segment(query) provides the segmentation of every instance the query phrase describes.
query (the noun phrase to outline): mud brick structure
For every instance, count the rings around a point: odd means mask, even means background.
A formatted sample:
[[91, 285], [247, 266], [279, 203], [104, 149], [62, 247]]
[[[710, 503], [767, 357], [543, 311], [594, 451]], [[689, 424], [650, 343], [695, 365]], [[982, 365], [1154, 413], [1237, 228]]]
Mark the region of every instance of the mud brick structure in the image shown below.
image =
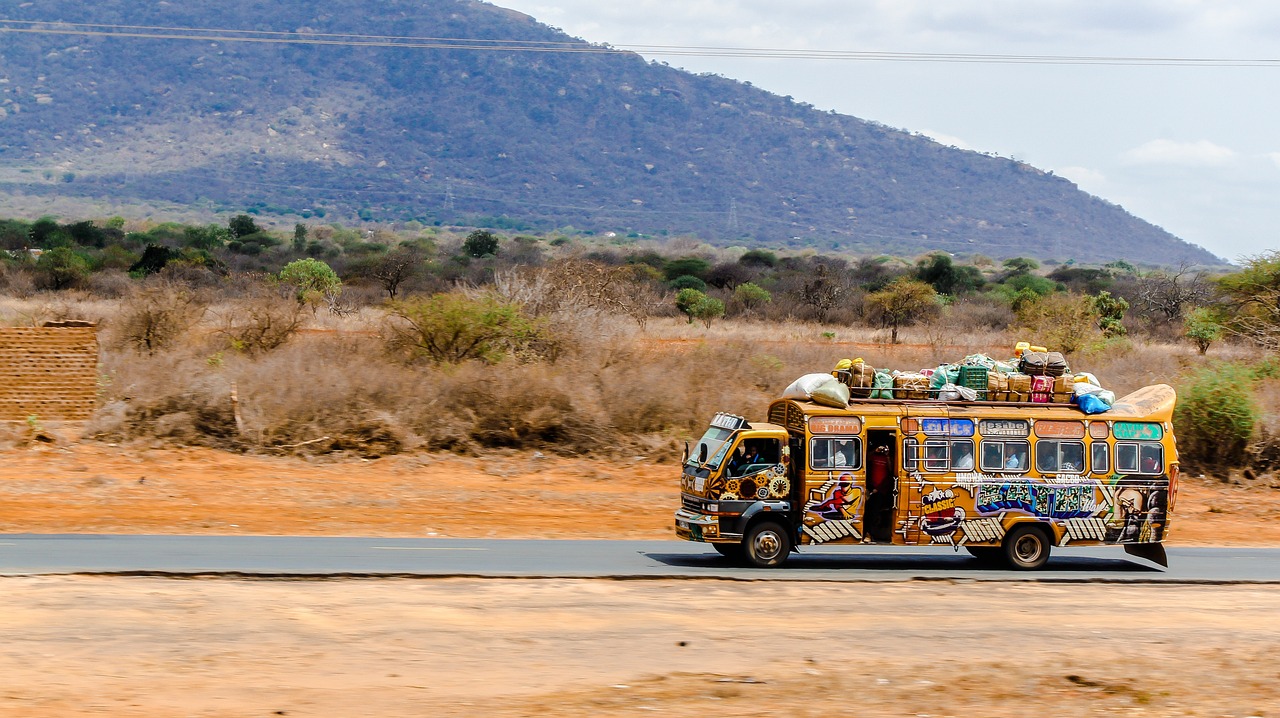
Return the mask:
[[24, 421], [31, 417], [44, 421], [87, 421], [96, 408], [99, 352], [96, 326], [82, 322], [64, 322], [38, 327], [0, 327], [0, 421]]

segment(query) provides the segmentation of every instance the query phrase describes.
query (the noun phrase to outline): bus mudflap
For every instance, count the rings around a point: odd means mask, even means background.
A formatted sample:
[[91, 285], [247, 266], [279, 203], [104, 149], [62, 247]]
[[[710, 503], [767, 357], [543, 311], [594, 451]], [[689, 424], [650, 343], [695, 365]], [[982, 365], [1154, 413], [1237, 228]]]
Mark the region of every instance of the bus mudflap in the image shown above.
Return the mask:
[[1168, 568], [1168, 563], [1166, 553], [1162, 543], [1138, 543], [1134, 544], [1124, 544], [1124, 549], [1128, 554], [1149, 560], [1163, 567]]

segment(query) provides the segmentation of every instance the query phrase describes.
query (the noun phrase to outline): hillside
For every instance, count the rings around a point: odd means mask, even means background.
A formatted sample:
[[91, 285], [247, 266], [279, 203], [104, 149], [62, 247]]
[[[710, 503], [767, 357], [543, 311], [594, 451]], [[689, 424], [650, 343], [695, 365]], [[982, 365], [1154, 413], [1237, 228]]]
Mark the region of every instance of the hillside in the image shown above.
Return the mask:
[[[469, 0], [358, 2], [351, 0], [230, 0], [220, 3], [43, 0], [11, 8], [0, 48], [0, 193], [88, 198], [117, 204], [168, 202], [222, 212], [255, 207], [267, 214], [420, 221], [547, 229], [559, 227], [646, 234], [693, 233], [712, 242], [908, 254], [928, 249], [1099, 262], [1120, 259], [1150, 263], [1218, 263], [1213, 255], [1080, 190], [1070, 181], [1011, 160], [945, 147], [925, 138], [858, 118], [828, 113], [720, 76], [694, 75], [626, 53], [605, 53], [521, 14]], [[287, 33], [256, 38], [323, 39], [325, 34], [569, 43], [598, 52], [523, 52], [425, 47], [383, 47], [228, 41], [225, 33], [182, 33], [202, 40], [113, 36], [128, 27], [240, 28]], [[29, 22], [114, 24], [109, 30]]]

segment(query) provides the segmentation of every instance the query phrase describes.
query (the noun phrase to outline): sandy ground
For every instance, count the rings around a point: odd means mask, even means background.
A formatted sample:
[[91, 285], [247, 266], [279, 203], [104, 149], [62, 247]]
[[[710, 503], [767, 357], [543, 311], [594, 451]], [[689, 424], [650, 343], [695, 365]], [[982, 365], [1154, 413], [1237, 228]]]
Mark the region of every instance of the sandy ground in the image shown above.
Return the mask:
[[[312, 462], [297, 458], [246, 456], [211, 450], [126, 448], [86, 442], [66, 445], [43, 445], [0, 452], [0, 533], [133, 533], [543, 538], [672, 538], [671, 516], [678, 504], [678, 466], [644, 457], [615, 461], [558, 458], [527, 452], [494, 453], [478, 458], [447, 454], [398, 456], [374, 461], [351, 460]], [[1246, 488], [1184, 475], [1173, 515], [1170, 545], [1280, 545], [1280, 493], [1264, 480]]]
[[1280, 713], [1280, 587], [1217, 586], [1007, 585], [984, 583], [791, 584], [708, 581], [472, 580], [330, 582], [272, 582], [50, 577], [0, 579], [7, 600], [0, 621], [0, 714], [10, 717], [127, 716], [412, 716], [619, 715], [964, 716], [989, 715], [1274, 716]]
[[[22, 718], [81, 716], [274, 716], [777, 715], [954, 716], [995, 715], [1280, 716], [1280, 586], [1006, 585], [958, 582], [859, 584], [700, 581], [495, 580], [246, 581], [78, 577], [2, 577], [5, 610], [0, 611], [0, 716]], [[667, 538], [676, 496], [675, 466], [640, 457], [618, 463], [500, 452], [480, 458], [441, 455], [321, 462], [196, 450], [121, 448], [88, 442], [0, 451], [0, 532], [65, 532], [595, 538]], [[1183, 481], [1171, 543], [1186, 545], [1280, 545], [1280, 492], [1262, 483], [1245, 489], [1193, 477]]]

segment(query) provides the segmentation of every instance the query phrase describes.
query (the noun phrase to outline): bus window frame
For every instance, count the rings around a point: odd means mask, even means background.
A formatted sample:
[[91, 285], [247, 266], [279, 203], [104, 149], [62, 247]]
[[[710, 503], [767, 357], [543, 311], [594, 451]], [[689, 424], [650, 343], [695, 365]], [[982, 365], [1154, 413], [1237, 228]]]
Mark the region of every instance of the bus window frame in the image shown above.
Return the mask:
[[[852, 435], [831, 435], [823, 434], [810, 437], [808, 448], [809, 455], [807, 462], [808, 468], [813, 471], [857, 471], [863, 469], [863, 449], [861, 437]], [[834, 454], [828, 446], [828, 458], [832, 461], [833, 465], [829, 467], [818, 467], [813, 464], [814, 454], [814, 443], [821, 440], [833, 442], [839, 440], [850, 440], [854, 442], [854, 464], [843, 466], [834, 466]]]
[[[903, 469], [909, 472], [928, 473], [935, 474], [948, 473], [950, 469], [950, 454], [951, 440], [946, 437], [927, 437], [922, 444], [914, 437], [904, 437], [903, 442]], [[941, 458], [929, 458], [926, 451], [930, 448], [942, 448], [945, 455]], [[943, 462], [943, 466], [939, 468], [930, 468], [929, 462], [939, 462]], [[914, 449], [924, 449], [926, 453], [918, 456]]]
[[[1099, 440], [1091, 443], [1089, 455], [1089, 465], [1090, 473], [1097, 474], [1108, 474], [1111, 466], [1109, 445], [1104, 441]], [[1101, 451], [1103, 460], [1100, 467], [1095, 456], [1100, 449]]]
[[[1128, 475], [1159, 476], [1165, 474], [1165, 447], [1161, 441], [1149, 440], [1142, 441], [1116, 441], [1116, 451], [1117, 457], [1116, 472]], [[1118, 459], [1120, 448], [1130, 446], [1134, 447], [1136, 452], [1137, 466], [1133, 471], [1126, 471], [1120, 467]], [[1159, 452], [1159, 465], [1155, 471], [1146, 471], [1142, 469], [1142, 449], [1144, 447], [1155, 447]]]
[[[1032, 456], [1031, 443], [1028, 438], [1011, 438], [998, 437], [990, 439], [984, 437], [979, 443], [979, 461], [978, 465], [981, 471], [988, 472], [1026, 474], [1031, 470], [1029, 465], [1022, 466], [1017, 469], [1004, 468], [1004, 464], [1008, 457], [1003, 447], [1010, 444], [1016, 444], [1024, 446], [1027, 459], [1026, 464], [1030, 464]], [[985, 463], [986, 454], [985, 449], [988, 444], [1000, 444], [1002, 447], [1000, 468], [990, 467]]]
[[[1085, 451], [1084, 441], [1074, 439], [1067, 439], [1048, 438], [1038, 440], [1035, 444], [1035, 463], [1037, 473], [1046, 474], [1059, 474], [1063, 473], [1072, 474], [1085, 474], [1087, 467], [1085, 463], [1088, 457]], [[1081, 466], [1077, 469], [1063, 471], [1062, 450], [1065, 445], [1074, 445], [1080, 448], [1080, 462]], [[1056, 445], [1056, 466], [1052, 469], [1043, 469], [1040, 465], [1040, 445]]]

